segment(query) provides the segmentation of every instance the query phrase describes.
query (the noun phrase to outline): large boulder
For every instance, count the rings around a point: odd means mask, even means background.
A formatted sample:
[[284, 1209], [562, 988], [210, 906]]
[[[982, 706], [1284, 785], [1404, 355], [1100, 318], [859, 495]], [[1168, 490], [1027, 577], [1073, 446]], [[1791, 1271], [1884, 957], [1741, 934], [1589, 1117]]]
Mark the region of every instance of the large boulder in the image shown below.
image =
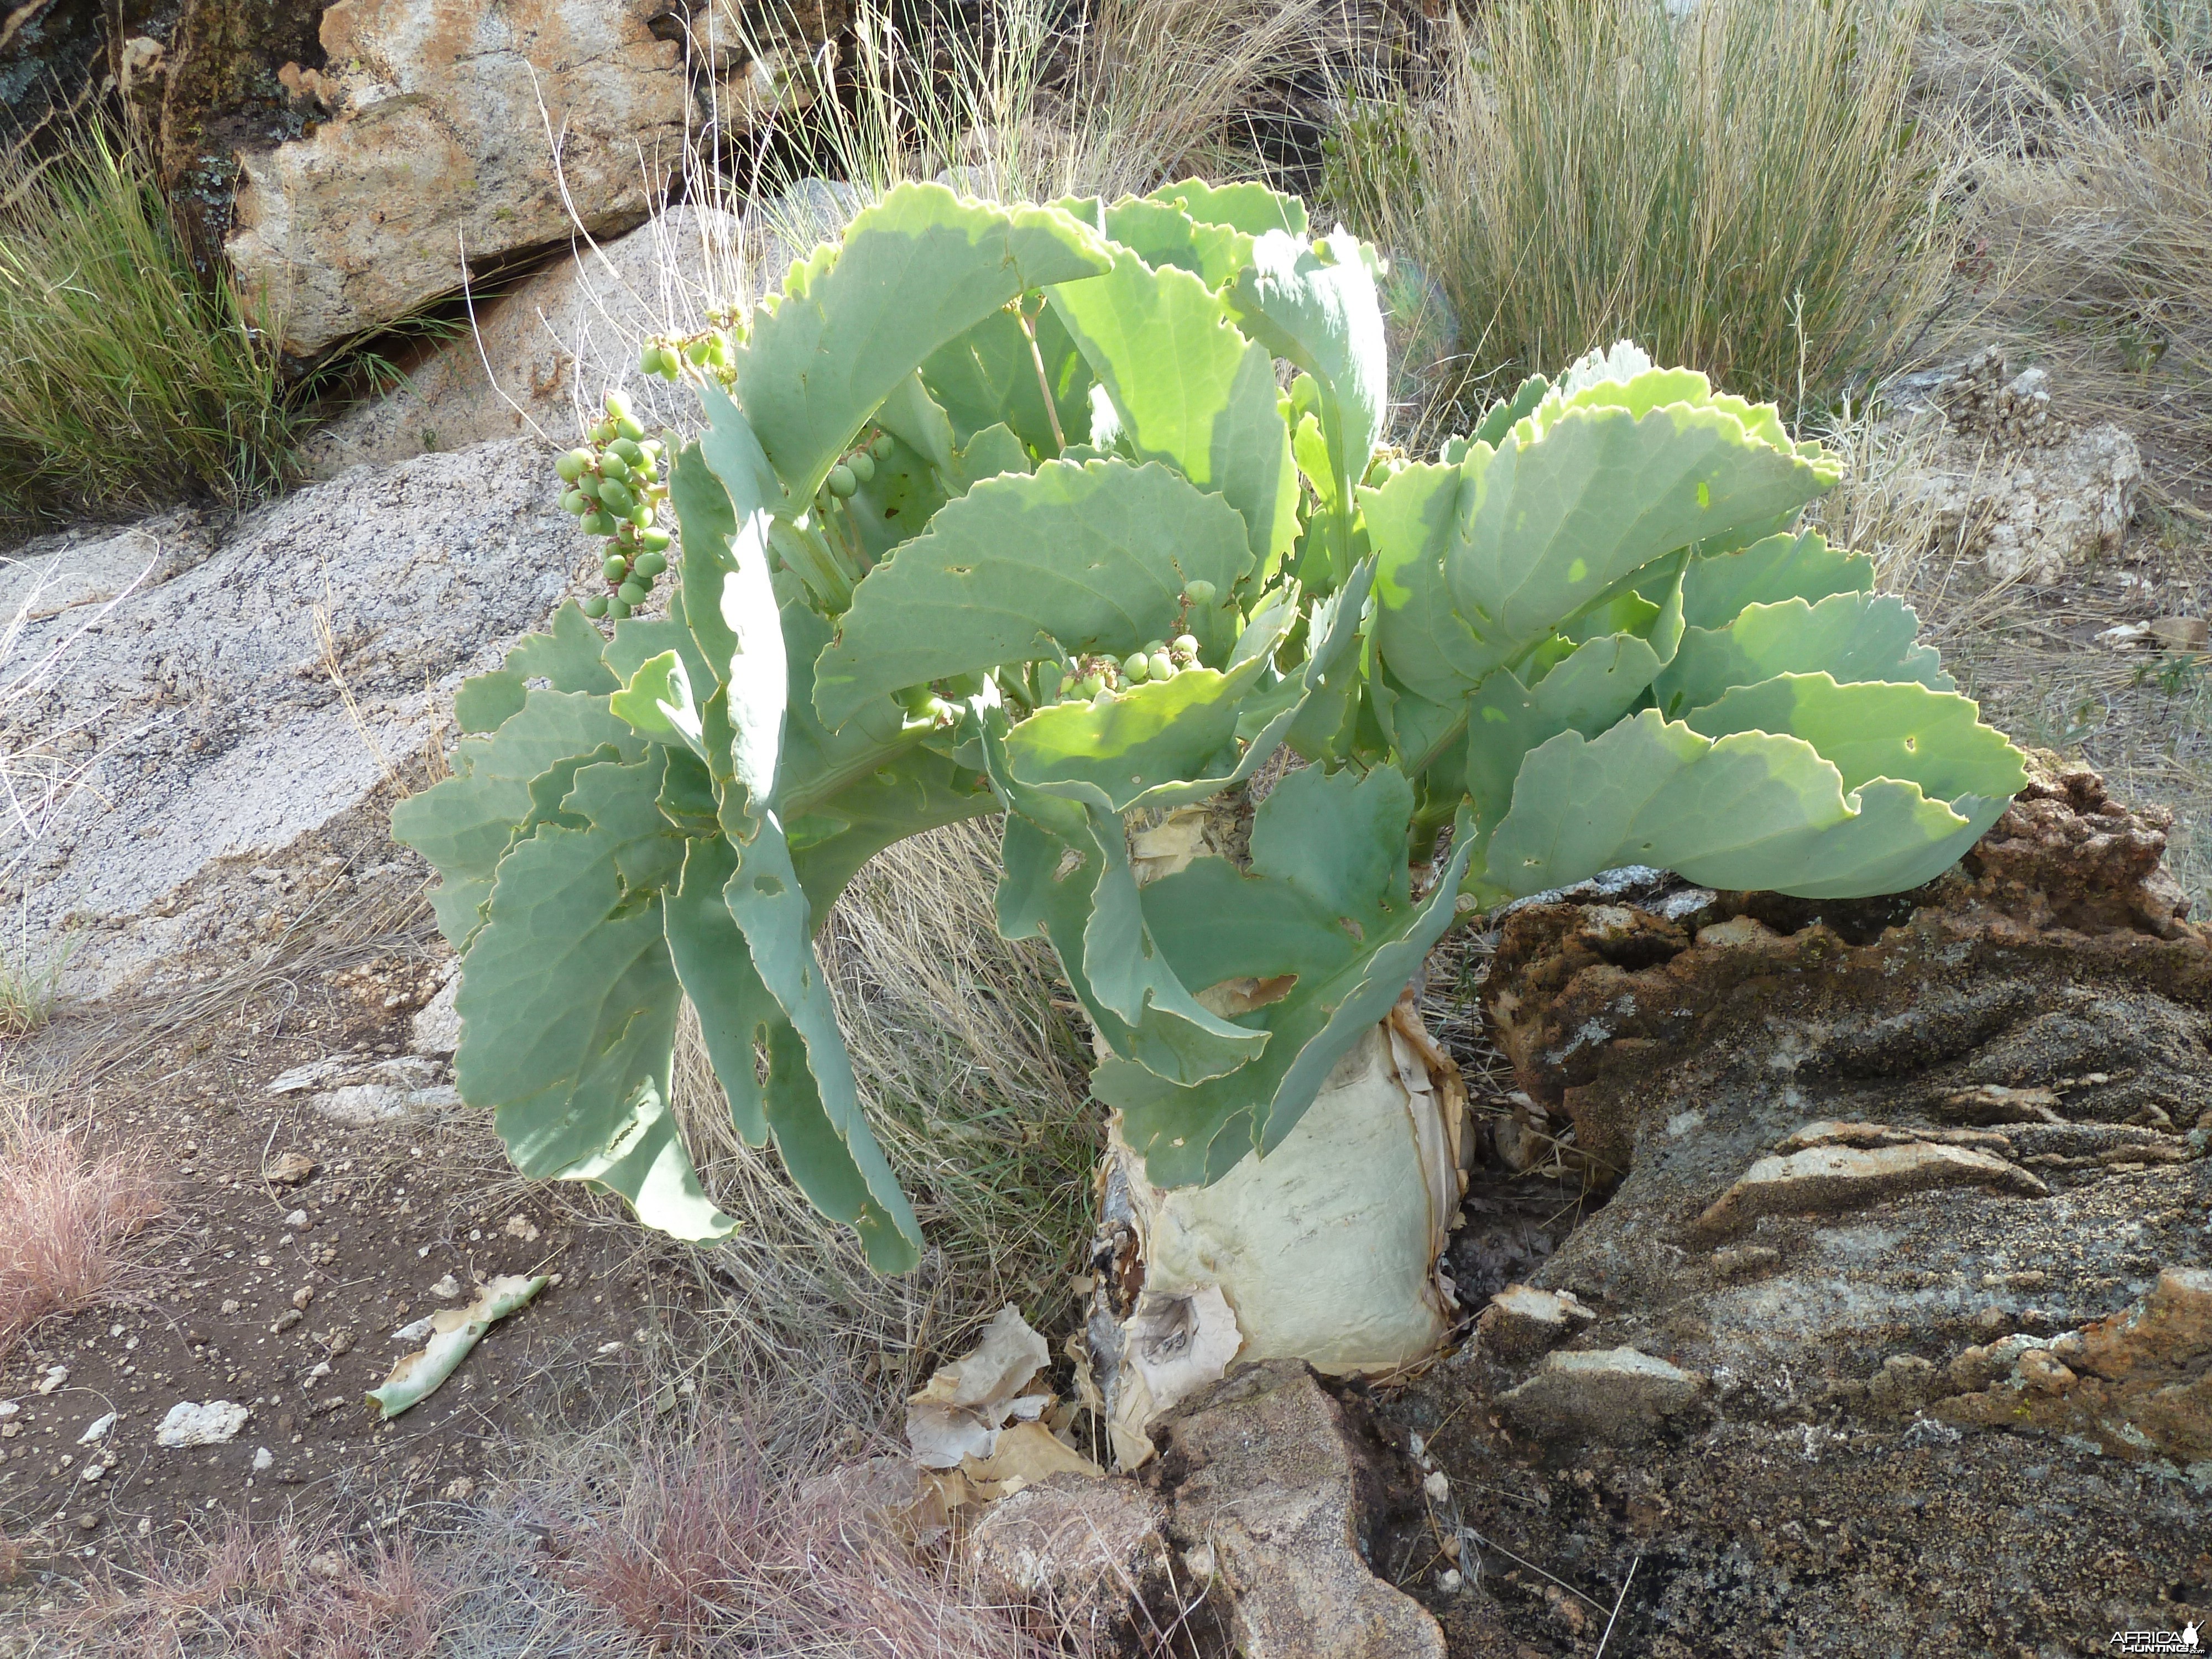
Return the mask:
[[0, 744], [16, 808], [0, 826], [0, 901], [40, 958], [73, 948], [64, 990], [85, 995], [176, 985], [372, 919], [376, 906], [409, 902], [428, 872], [387, 838], [389, 802], [435, 770], [453, 690], [464, 674], [484, 671], [568, 593], [589, 551], [553, 498], [544, 451], [510, 441], [380, 470], [362, 467], [258, 511], [221, 534], [201, 520], [172, 515], [110, 537], [31, 543], [9, 572], [11, 611], [31, 616], [0, 648]]
[[474, 308], [475, 331], [448, 342], [410, 368], [406, 380], [385, 396], [361, 403], [315, 434], [307, 449], [310, 469], [325, 477], [359, 464], [389, 465], [428, 451], [452, 450], [489, 441], [538, 434], [556, 444], [574, 444], [582, 427], [598, 417], [607, 392], [621, 390], [649, 425], [696, 426], [700, 410], [696, 391], [639, 372], [639, 342], [649, 333], [697, 331], [709, 311], [742, 306], [754, 295], [743, 222], [726, 211], [684, 204], [609, 241], [580, 249]]
[[1506, 1292], [1465, 1348], [1399, 1402], [1407, 1429], [1428, 1432], [1488, 1548], [1479, 1601], [1529, 1638], [1589, 1642], [1618, 1601], [1620, 1650], [1665, 1656], [1954, 1651], [2024, 1656], [2103, 1645], [2111, 1631], [2179, 1629], [2212, 1610], [2201, 1494], [2212, 1479], [2212, 951], [2159, 862], [2167, 819], [2111, 801], [2094, 774], [2042, 757], [2028, 789], [1960, 867], [1914, 894], [1825, 903], [1685, 889], [1656, 876], [1528, 902], [1504, 921], [1484, 997], [1522, 1091], [1591, 1182], [1579, 1224], [1531, 1275], [1533, 1289], [1571, 1297], [1589, 1317], [1532, 1318], [1530, 1291]]
[[239, 284], [292, 355], [309, 356], [459, 288], [463, 276], [568, 238], [574, 226], [596, 237], [626, 230], [648, 216], [688, 138], [690, 106], [679, 44], [657, 37], [648, 25], [666, 8], [658, 0], [617, 0], [611, 5], [545, 0], [514, 4], [470, 0], [337, 0], [322, 14], [319, 38], [327, 68], [292, 70], [301, 104], [318, 113], [311, 131], [270, 149], [242, 150], [234, 223], [225, 246]]

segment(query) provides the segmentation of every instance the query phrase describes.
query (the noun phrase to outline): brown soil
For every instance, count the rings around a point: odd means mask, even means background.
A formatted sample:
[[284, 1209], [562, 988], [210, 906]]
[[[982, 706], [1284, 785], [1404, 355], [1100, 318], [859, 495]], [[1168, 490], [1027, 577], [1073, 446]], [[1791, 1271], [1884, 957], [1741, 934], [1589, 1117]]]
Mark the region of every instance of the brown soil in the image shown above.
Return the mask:
[[[264, 1085], [283, 1070], [333, 1054], [387, 1054], [404, 1050], [409, 1016], [435, 987], [422, 958], [394, 954], [321, 986], [278, 984], [222, 1018], [100, 1069], [84, 1095], [94, 1143], [148, 1155], [167, 1186], [170, 1210], [141, 1242], [147, 1260], [131, 1302], [45, 1322], [0, 1364], [0, 1399], [19, 1404], [0, 1430], [0, 1536], [30, 1541], [32, 1559], [71, 1557], [68, 1570], [236, 1514], [257, 1519], [314, 1511], [386, 1532], [411, 1526], [425, 1505], [467, 1498], [522, 1432], [562, 1413], [578, 1388], [611, 1396], [653, 1333], [636, 1329], [644, 1302], [623, 1234], [591, 1226], [590, 1207], [515, 1180], [486, 1127], [465, 1115], [355, 1128], [318, 1116], [301, 1095], [270, 1096]], [[446, 1384], [412, 1411], [386, 1425], [363, 1397], [416, 1342], [393, 1342], [396, 1328], [466, 1299], [476, 1279], [526, 1271], [559, 1276], [534, 1303], [495, 1328]], [[246, 1406], [250, 1419], [228, 1443], [188, 1451], [157, 1447], [155, 1429], [174, 1403], [222, 1400]], [[45, 1034], [49, 1058], [96, 1035], [66, 1024]], [[264, 1177], [291, 1154], [312, 1161], [313, 1174], [289, 1184]], [[112, 1411], [118, 1420], [97, 1444], [78, 1443], [88, 1426]], [[459, 1294], [442, 1299], [432, 1289], [449, 1275]], [[66, 1380], [40, 1392], [54, 1365]]]

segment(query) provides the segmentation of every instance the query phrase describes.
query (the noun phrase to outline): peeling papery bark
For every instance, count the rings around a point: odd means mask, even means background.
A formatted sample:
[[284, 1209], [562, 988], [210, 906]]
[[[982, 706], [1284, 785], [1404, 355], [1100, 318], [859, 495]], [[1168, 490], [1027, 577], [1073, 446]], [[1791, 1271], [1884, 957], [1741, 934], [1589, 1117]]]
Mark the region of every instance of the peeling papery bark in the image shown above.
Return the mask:
[[526, 1304], [549, 1281], [549, 1276], [502, 1275], [484, 1284], [472, 1302], [461, 1308], [441, 1310], [431, 1317], [431, 1336], [424, 1348], [402, 1357], [381, 1386], [368, 1394], [368, 1401], [378, 1408], [381, 1420], [388, 1421], [419, 1403], [445, 1381], [494, 1323]]
[[1113, 1124], [1099, 1182], [1100, 1229], [1094, 1261], [1099, 1277], [1087, 1331], [1116, 1464], [1131, 1469], [1153, 1455], [1147, 1425], [1239, 1363], [1298, 1358], [1332, 1375], [1383, 1375], [1424, 1360], [1443, 1340], [1458, 1307], [1453, 1286], [1438, 1266], [1465, 1182], [1460, 1163], [1468, 1114], [1457, 1070], [1431, 1040], [1407, 999], [1364, 1036], [1335, 1067], [1313, 1104], [1280, 1146], [1264, 1158], [1250, 1153], [1222, 1180], [1207, 1187], [1159, 1189], [1146, 1179], [1144, 1163]]

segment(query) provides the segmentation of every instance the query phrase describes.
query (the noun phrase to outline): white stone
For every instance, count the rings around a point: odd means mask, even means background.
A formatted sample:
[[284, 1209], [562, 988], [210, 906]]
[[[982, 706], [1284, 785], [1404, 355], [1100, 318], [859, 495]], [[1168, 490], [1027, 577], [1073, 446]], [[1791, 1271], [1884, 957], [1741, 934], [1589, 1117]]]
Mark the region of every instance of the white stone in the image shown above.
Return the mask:
[[111, 1411], [95, 1420], [87, 1427], [76, 1443], [80, 1445], [93, 1445], [104, 1439], [117, 1421], [117, 1413]]
[[252, 1470], [257, 1474], [263, 1473], [273, 1467], [275, 1461], [274, 1454], [266, 1447], [258, 1448], [252, 1461]]
[[249, 1419], [246, 1407], [228, 1401], [212, 1401], [203, 1404], [184, 1401], [173, 1407], [156, 1430], [156, 1444], [171, 1449], [188, 1449], [228, 1443]]
[[427, 1056], [450, 1056], [458, 1051], [463, 1030], [455, 1005], [460, 981], [457, 975], [449, 976], [442, 988], [412, 1018], [410, 1030], [415, 1053]]

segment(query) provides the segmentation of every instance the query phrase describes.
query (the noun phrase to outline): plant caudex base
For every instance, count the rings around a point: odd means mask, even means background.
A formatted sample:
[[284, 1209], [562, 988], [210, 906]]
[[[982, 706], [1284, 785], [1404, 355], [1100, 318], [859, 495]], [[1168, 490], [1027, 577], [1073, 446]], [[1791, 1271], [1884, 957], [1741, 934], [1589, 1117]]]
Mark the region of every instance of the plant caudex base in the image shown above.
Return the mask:
[[[1871, 564], [1796, 527], [1838, 469], [1775, 416], [1624, 347], [1528, 385], [1426, 460], [1381, 447], [1387, 377], [1373, 251], [1344, 234], [1314, 237], [1298, 202], [1257, 186], [1181, 182], [1140, 198], [1006, 208], [902, 185], [801, 262], [741, 326], [659, 366], [696, 380], [708, 420], [697, 440], [645, 451], [611, 402], [603, 450], [567, 460], [605, 509], [612, 454], [653, 492], [654, 541], [673, 508], [681, 546], [665, 615], [622, 617], [607, 636], [572, 606], [460, 693], [454, 776], [397, 808], [393, 830], [438, 869], [438, 923], [464, 957], [456, 1079], [531, 1176], [586, 1180], [623, 1193], [648, 1224], [703, 1241], [734, 1227], [704, 1192], [667, 1103], [677, 1010], [691, 1000], [735, 1122], [889, 1271], [914, 1266], [923, 1245], [906, 1196], [869, 1131], [811, 938], [851, 874], [893, 841], [985, 811], [1004, 815], [1001, 932], [1048, 940], [1101, 1048], [1093, 1092], [1116, 1116], [1124, 1170], [1143, 1164], [1161, 1283], [1210, 1259], [1263, 1261], [1252, 1231], [1337, 1204], [1406, 1287], [1370, 1356], [1357, 1297], [1337, 1330], [1314, 1328], [1261, 1264], [1235, 1279], [1241, 1342], [1361, 1365], [1420, 1345], [1443, 1316], [1426, 1278], [1447, 1200], [1425, 1130], [1407, 1130], [1398, 1212], [1360, 1195], [1349, 1169], [1299, 1176], [1295, 1136], [1333, 1084], [1405, 1069], [1377, 1032], [1435, 942], [1464, 911], [1632, 862], [1670, 866], [1705, 885], [1844, 896], [1916, 885], [1956, 860], [2021, 785], [2020, 756], [1954, 690], [1901, 601], [1873, 593]], [[1288, 748], [1305, 762], [1266, 790], [1237, 854], [1140, 872], [1130, 830], [1237, 793]], [[1301, 1204], [1241, 1196], [1251, 1159]]]

